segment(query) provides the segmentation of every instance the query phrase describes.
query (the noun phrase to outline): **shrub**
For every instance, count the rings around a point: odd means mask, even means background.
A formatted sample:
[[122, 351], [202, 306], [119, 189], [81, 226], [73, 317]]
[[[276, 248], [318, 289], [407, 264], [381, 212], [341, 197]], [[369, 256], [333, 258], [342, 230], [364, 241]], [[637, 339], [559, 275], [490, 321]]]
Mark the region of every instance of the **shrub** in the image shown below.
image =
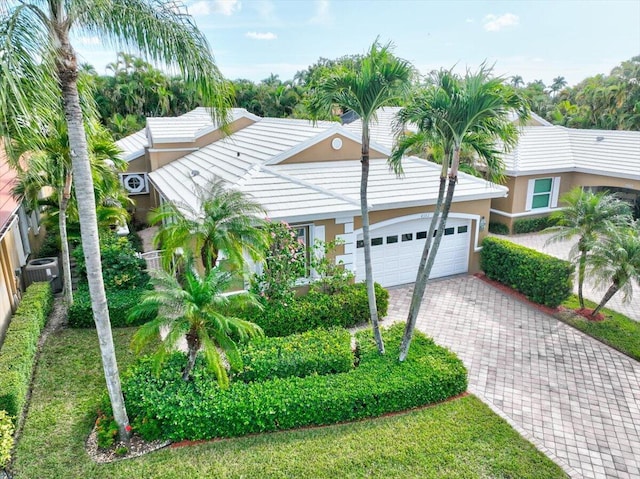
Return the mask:
[[58, 234], [54, 230], [53, 232], [47, 231], [45, 238], [42, 244], [38, 250], [36, 255], [38, 258], [49, 257], [57, 257], [60, 253], [61, 249], [60, 244], [60, 239]]
[[384, 332], [387, 355], [380, 355], [369, 331], [356, 333], [361, 346], [361, 359], [359, 366], [346, 373], [283, 378], [247, 383], [236, 381], [226, 390], [219, 389], [215, 376], [207, 372], [201, 360], [195, 368], [192, 382], [181, 381], [182, 358], [170, 359], [158, 377], [153, 374], [153, 362], [147, 359], [142, 361], [125, 376], [123, 383], [128, 412], [134, 417], [133, 426], [142, 434], [139, 424], [147, 424], [146, 431], [150, 430], [149, 424], [154, 422], [157, 435], [144, 437], [149, 440], [160, 437], [176, 441], [228, 437], [314, 425], [322, 425], [376, 416], [440, 401], [464, 392], [467, 386], [466, 368], [456, 356], [419, 332], [415, 334], [408, 358], [402, 363], [397, 360], [404, 325], [399, 324]]
[[13, 437], [14, 427], [11, 416], [8, 415], [6, 411], [0, 409], [0, 469], [1, 469], [8, 465], [11, 458], [11, 452], [13, 445]]
[[33, 283], [26, 291], [18, 308], [13, 316], [0, 352], [0, 410], [5, 410], [10, 416], [19, 417], [24, 406], [34, 364], [38, 340], [52, 307], [53, 297], [49, 283]]
[[[367, 322], [369, 317], [368, 299], [364, 282], [347, 286], [342, 292], [334, 294], [328, 294], [318, 291], [311, 291], [305, 296], [293, 297], [286, 301], [263, 301], [263, 309], [253, 308], [232, 311], [228, 314], [241, 317], [259, 325], [267, 336], [285, 336], [318, 328], [345, 327], [350, 327]], [[376, 300], [379, 317], [384, 317], [387, 312], [389, 294], [384, 288], [376, 284]]]
[[524, 294], [532, 301], [551, 307], [556, 307], [570, 296], [572, 289], [572, 275], [575, 267], [568, 262], [513, 243], [503, 239], [488, 237], [482, 242], [481, 263], [481, 268], [488, 277], [513, 288]]
[[351, 347], [351, 335], [346, 329], [321, 330], [321, 329], [279, 338], [272, 338], [264, 337], [254, 339], [241, 349], [241, 355], [244, 367], [237, 377], [244, 381], [262, 381], [278, 377], [282, 378], [295, 376], [304, 377], [313, 374], [331, 374], [348, 371], [353, 367], [354, 359]]
[[[149, 320], [152, 319], [152, 315], [138, 318], [136, 321], [128, 322], [128, 316], [129, 310], [135, 305], [139, 303], [142, 295], [150, 286], [148, 284], [146, 288], [141, 288], [122, 290], [113, 289], [106, 291], [107, 302], [110, 316], [111, 327], [124, 327], [140, 325]], [[69, 308], [68, 315], [68, 323], [70, 327], [79, 328], [91, 328], [95, 327], [88, 288], [86, 286], [82, 286], [75, 292], [73, 305]]]
[[523, 218], [515, 220], [513, 224], [513, 230], [515, 234], [521, 234], [541, 231], [556, 224], [556, 221], [552, 220], [550, 216], [542, 216], [544, 217], [528, 218]]
[[490, 233], [494, 234], [505, 235], [509, 235], [510, 231], [508, 225], [502, 223], [496, 222], [490, 222], [488, 226], [488, 229]]

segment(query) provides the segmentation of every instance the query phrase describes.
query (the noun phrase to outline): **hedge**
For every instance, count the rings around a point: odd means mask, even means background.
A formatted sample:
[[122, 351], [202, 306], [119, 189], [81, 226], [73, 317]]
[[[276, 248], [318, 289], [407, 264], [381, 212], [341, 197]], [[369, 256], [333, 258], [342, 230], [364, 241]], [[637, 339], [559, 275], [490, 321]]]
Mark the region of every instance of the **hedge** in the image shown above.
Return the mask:
[[15, 418], [19, 417], [25, 404], [27, 394], [36, 357], [37, 344], [53, 304], [53, 296], [49, 283], [33, 283], [26, 291], [19, 306], [13, 316], [0, 351], [0, 410], [4, 410], [11, 416]]
[[521, 234], [541, 231], [556, 224], [556, 220], [552, 220], [550, 216], [542, 216], [544, 217], [528, 218], [523, 218], [515, 220], [513, 224], [513, 228], [514, 234]]
[[361, 331], [356, 335], [361, 347], [361, 359], [358, 367], [346, 373], [283, 378], [251, 383], [233, 382], [227, 390], [220, 389], [215, 378], [200, 363], [194, 371], [193, 380], [186, 382], [180, 379], [185, 359], [183, 355], [174, 356], [158, 376], [153, 374], [153, 363], [149, 360], [143, 360], [124, 377], [123, 384], [127, 410], [133, 419], [133, 427], [146, 439], [166, 438], [175, 441], [231, 437], [315, 425], [323, 425], [381, 415], [440, 401], [464, 392], [467, 387], [467, 373], [463, 364], [454, 354], [439, 346], [421, 333], [416, 332], [408, 358], [402, 363], [397, 360], [404, 325], [399, 324], [383, 332], [387, 348], [385, 356], [379, 354], [369, 331]]
[[[152, 318], [141, 318], [134, 322], [128, 322], [128, 313], [131, 308], [140, 302], [141, 295], [147, 290], [143, 288], [125, 290], [107, 290], [106, 294], [111, 324], [112, 327], [126, 327], [139, 325], [147, 321]], [[91, 328], [95, 327], [91, 306], [91, 302], [88, 288], [83, 286], [78, 289], [74, 294], [74, 304], [69, 308], [68, 315], [68, 323], [70, 327], [79, 328]]]
[[568, 262], [513, 243], [507, 240], [487, 236], [482, 243], [481, 262], [481, 268], [489, 278], [504, 284], [524, 294], [532, 301], [554, 308], [558, 306], [570, 296], [572, 291], [572, 277], [574, 270], [574, 266]]
[[[229, 310], [228, 313], [246, 319], [259, 325], [264, 331], [267, 336], [286, 336], [307, 331], [312, 329], [323, 328], [342, 327], [347, 328], [369, 321], [369, 309], [365, 283], [358, 283], [347, 286], [343, 292], [332, 294], [328, 294], [317, 291], [311, 291], [307, 294], [296, 298], [289, 304], [273, 303], [265, 302], [262, 310], [256, 308]], [[375, 283], [377, 309], [380, 318], [386, 316], [387, 312], [389, 294], [381, 285]]]
[[332, 374], [346, 372], [354, 367], [354, 358], [351, 346], [351, 335], [346, 329], [334, 329], [330, 330], [319, 329], [284, 337], [264, 337], [254, 339], [240, 350], [244, 368], [237, 376], [238, 379], [248, 382], [296, 376], [303, 377], [313, 374]]
[[510, 231], [508, 225], [498, 222], [490, 222], [488, 227], [488, 231], [493, 234], [505, 235], [509, 235]]

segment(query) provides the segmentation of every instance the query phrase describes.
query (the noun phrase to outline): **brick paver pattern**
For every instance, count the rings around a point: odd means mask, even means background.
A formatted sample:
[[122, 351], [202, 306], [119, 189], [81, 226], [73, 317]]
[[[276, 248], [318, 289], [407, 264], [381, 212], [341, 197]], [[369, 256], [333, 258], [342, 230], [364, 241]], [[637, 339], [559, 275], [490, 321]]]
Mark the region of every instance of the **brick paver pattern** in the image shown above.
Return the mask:
[[[640, 363], [591, 338], [563, 323], [471, 276], [461, 276], [433, 282], [429, 285], [417, 323], [418, 328], [458, 354], [469, 370], [469, 390], [488, 404], [529, 440], [563, 467], [572, 478], [640, 478]], [[412, 290], [410, 286], [391, 288], [389, 313], [383, 324], [406, 320]]]

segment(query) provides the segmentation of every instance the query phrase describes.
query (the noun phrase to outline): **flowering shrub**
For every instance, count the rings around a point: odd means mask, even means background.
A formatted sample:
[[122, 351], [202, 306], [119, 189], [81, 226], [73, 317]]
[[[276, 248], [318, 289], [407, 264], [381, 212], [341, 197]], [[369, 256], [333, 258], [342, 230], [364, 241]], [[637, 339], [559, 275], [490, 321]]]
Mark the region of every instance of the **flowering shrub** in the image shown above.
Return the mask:
[[306, 276], [306, 252], [303, 245], [298, 241], [294, 230], [286, 222], [267, 222], [265, 227], [270, 241], [269, 249], [266, 254], [262, 266], [262, 272], [253, 277], [251, 283], [251, 291], [268, 302], [279, 301], [286, 302], [292, 300], [295, 294], [293, 289], [297, 279]]
[[353, 283], [355, 275], [350, 271], [344, 268], [343, 261], [336, 262], [333, 257], [336, 248], [345, 242], [341, 240], [335, 240], [328, 242], [316, 240], [314, 244], [314, 250], [311, 256], [311, 266], [317, 274], [317, 277], [312, 285], [312, 289], [318, 291], [329, 294], [334, 294], [339, 293], [345, 290], [349, 284]]
[[0, 468], [6, 467], [10, 459], [10, 453], [13, 446], [13, 436], [14, 428], [12, 420], [6, 411], [0, 409]]

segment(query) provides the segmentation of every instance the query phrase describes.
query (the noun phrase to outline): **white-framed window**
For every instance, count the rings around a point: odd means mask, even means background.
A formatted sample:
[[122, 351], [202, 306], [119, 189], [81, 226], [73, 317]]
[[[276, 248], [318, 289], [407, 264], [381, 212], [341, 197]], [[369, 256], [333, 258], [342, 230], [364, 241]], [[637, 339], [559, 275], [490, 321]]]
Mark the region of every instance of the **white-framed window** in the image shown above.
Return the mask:
[[120, 176], [122, 184], [125, 189], [130, 195], [145, 194], [149, 193], [147, 174], [145, 173], [128, 173], [122, 174]]
[[553, 208], [557, 207], [560, 182], [560, 177], [547, 177], [543, 178], [538, 178], [529, 180], [527, 193], [526, 208], [527, 211], [539, 209], [541, 210]]

